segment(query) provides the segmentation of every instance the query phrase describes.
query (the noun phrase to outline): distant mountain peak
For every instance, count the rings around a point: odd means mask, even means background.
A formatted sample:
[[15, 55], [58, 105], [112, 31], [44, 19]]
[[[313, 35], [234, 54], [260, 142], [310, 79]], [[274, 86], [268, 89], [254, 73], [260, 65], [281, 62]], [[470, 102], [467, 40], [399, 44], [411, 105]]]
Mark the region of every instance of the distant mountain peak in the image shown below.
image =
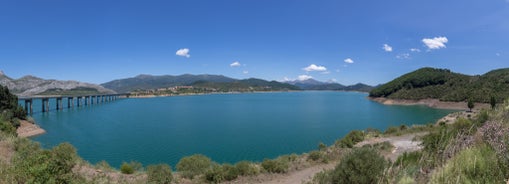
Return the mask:
[[134, 77], [137, 78], [142, 78], [153, 77], [153, 75], [145, 74], [140, 74]]
[[4, 72], [2, 71], [4, 70], [0, 70], [0, 76], [5, 76]]
[[20, 80], [25, 79], [30, 79], [35, 80], [33, 79], [38, 80], [42, 80], [42, 79], [32, 75], [26, 75], [22, 77], [21, 76]]

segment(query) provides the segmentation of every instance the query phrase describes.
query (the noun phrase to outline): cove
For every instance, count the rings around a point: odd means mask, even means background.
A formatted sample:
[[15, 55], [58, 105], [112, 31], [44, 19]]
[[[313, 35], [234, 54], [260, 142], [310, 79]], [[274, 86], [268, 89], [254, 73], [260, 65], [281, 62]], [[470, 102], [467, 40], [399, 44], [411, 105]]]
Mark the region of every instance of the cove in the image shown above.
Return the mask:
[[45, 113], [37, 113], [32, 116], [47, 133], [33, 138], [47, 148], [67, 141], [76, 147], [80, 156], [93, 164], [105, 159], [112, 166], [117, 167], [124, 161], [128, 162], [132, 160], [139, 161], [144, 165], [160, 163], [167, 163], [174, 167], [182, 157], [194, 154], [203, 154], [220, 163], [234, 163], [242, 160], [261, 161], [265, 158], [273, 158], [285, 154], [308, 152], [317, 148], [319, 141], [329, 145], [352, 130], [363, 130], [367, 128], [375, 128], [383, 130], [390, 126], [432, 123], [453, 111], [428, 108], [424, 106], [387, 106], [368, 100], [365, 93], [321, 91], [249, 93], [237, 94], [219, 94], [149, 98], [141, 99], [130, 98], [102, 104]]

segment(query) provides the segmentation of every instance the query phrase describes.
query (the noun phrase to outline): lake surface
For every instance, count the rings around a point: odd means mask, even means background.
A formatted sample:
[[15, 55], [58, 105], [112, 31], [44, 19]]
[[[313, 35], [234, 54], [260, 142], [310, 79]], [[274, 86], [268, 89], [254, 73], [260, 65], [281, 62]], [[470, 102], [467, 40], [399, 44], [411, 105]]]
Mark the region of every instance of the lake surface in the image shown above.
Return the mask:
[[[227, 162], [232, 163], [243, 160], [260, 161], [266, 158], [274, 158], [283, 154], [307, 152], [317, 148], [319, 141], [330, 145], [350, 131], [358, 129], [375, 128], [383, 130], [390, 126], [404, 124], [408, 125], [434, 122], [452, 111], [434, 109], [422, 106], [387, 106], [366, 99], [367, 94], [351, 92], [314, 92], [305, 92], [223, 94], [167, 97], [138, 99], [123, 99], [98, 105], [69, 109], [58, 112], [54, 110], [48, 113], [36, 113], [32, 116], [47, 133], [33, 138], [45, 147], [51, 147], [63, 142], [69, 142], [76, 147], [80, 156], [92, 163], [105, 160], [116, 168], [124, 161], [136, 160], [144, 164], [167, 163], [173, 166], [183, 157], [198, 153], [203, 154], [220, 163]], [[33, 108], [37, 108], [41, 105], [35, 103]]]

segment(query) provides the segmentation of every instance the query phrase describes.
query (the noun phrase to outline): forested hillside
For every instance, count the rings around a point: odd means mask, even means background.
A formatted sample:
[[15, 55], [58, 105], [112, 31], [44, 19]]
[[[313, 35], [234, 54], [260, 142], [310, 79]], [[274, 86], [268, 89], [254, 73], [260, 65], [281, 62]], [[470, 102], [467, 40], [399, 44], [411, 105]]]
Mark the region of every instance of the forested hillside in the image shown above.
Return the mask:
[[494, 70], [482, 75], [471, 76], [452, 72], [446, 69], [422, 68], [404, 75], [374, 89], [370, 93], [369, 97], [384, 97], [394, 99], [407, 99], [416, 100], [430, 98], [438, 99], [444, 101], [464, 101], [471, 99], [476, 102], [483, 102], [488, 103], [493, 96], [498, 102], [509, 97], [509, 68]]

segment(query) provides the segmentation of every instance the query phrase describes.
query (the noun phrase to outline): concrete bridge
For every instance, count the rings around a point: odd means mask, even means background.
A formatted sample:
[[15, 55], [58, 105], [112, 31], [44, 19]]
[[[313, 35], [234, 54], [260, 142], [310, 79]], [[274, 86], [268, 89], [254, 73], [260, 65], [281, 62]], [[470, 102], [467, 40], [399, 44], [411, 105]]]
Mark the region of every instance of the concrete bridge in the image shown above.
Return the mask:
[[49, 99], [56, 99], [56, 107], [57, 111], [63, 109], [64, 107], [62, 103], [62, 99], [67, 99], [67, 108], [71, 108], [75, 106], [75, 100], [77, 107], [83, 106], [81, 105], [87, 106], [95, 103], [98, 104], [102, 103], [116, 100], [119, 98], [129, 98], [130, 93], [123, 93], [121, 94], [105, 94], [83, 95], [67, 95], [69, 96], [62, 95], [42, 96], [38, 96], [18, 97], [18, 100], [24, 101], [24, 108], [27, 114], [33, 114], [33, 102], [36, 100], [42, 100], [42, 112], [49, 112], [50, 108]]

